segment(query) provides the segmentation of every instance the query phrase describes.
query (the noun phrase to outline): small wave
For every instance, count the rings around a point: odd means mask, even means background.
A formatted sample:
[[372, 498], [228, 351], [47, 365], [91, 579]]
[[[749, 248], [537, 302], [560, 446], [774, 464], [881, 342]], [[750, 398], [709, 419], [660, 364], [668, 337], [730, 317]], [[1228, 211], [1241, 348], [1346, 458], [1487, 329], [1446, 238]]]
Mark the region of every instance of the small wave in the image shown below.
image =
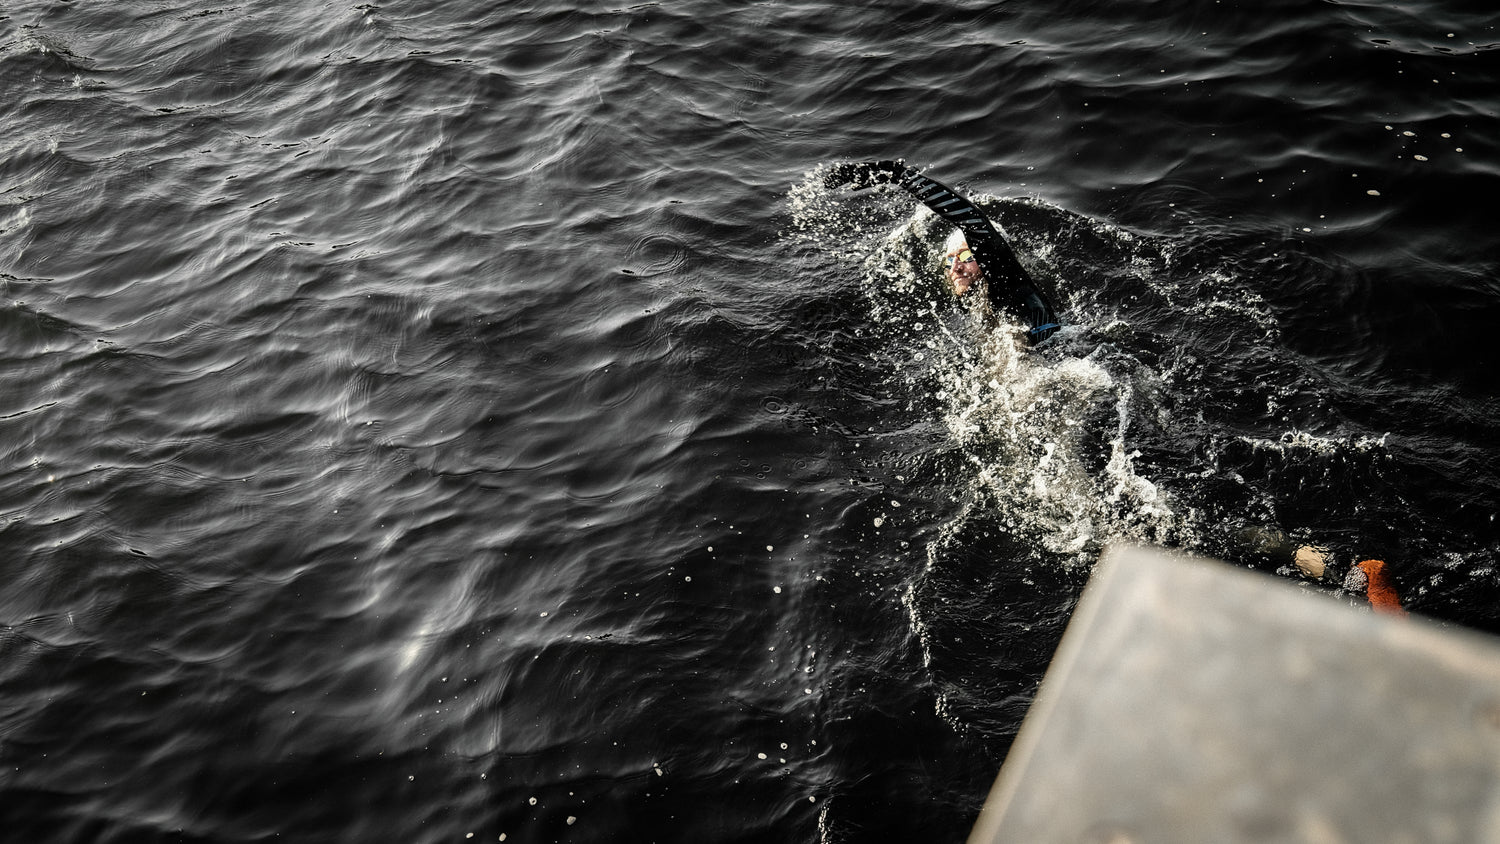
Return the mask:
[[1374, 436], [1364, 435], [1352, 437], [1339, 437], [1321, 436], [1305, 431], [1295, 429], [1282, 433], [1276, 440], [1249, 436], [1237, 436], [1235, 439], [1256, 449], [1273, 451], [1283, 454], [1306, 452], [1315, 454], [1356, 453], [1371, 453], [1383, 451], [1387, 443], [1388, 435]]

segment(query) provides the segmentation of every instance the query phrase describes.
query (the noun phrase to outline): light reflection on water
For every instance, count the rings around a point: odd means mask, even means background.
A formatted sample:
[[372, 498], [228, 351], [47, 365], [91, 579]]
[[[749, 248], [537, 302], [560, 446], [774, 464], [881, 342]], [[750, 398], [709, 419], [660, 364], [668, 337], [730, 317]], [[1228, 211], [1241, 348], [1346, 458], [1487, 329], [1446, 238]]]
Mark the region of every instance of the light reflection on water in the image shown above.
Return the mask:
[[[1238, 530], [1261, 526], [1329, 544], [1338, 570], [1355, 552], [1383, 555], [1414, 611], [1496, 629], [1488, 335], [1496, 310], [1487, 222], [1467, 213], [1494, 178], [1483, 18], [1446, 7], [1222, 10], [981, 6], [666, 8], [285, 5], [263, 10], [19, 3], [0, 22], [7, 136], [0, 185], [3, 491], [0, 505], [0, 826], [46, 839], [664, 841], [962, 840], [1102, 542], [1123, 535], [1232, 555]], [[927, 254], [938, 233], [900, 197], [850, 198], [797, 190], [821, 163], [897, 154], [986, 196], [1032, 268], [1060, 289], [1071, 324], [1046, 347], [1020, 355], [939, 309]], [[1308, 74], [1310, 44], [1336, 59]]]

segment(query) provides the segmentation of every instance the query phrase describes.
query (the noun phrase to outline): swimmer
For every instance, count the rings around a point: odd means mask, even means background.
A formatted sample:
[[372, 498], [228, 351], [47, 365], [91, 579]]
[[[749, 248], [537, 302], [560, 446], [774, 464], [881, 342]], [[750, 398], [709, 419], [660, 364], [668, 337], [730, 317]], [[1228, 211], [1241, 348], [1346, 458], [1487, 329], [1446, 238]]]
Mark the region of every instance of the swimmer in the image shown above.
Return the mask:
[[[825, 185], [830, 188], [845, 186], [858, 190], [881, 184], [897, 184], [957, 228], [947, 241], [944, 262], [945, 275], [952, 291], [961, 299], [976, 289], [993, 310], [1004, 313], [1023, 324], [1028, 342], [1035, 344], [1047, 338], [1060, 327], [1052, 303], [1020, 264], [1011, 248], [992, 222], [964, 196], [897, 160], [836, 165], [824, 178]], [[966, 252], [971, 258], [961, 261]]]

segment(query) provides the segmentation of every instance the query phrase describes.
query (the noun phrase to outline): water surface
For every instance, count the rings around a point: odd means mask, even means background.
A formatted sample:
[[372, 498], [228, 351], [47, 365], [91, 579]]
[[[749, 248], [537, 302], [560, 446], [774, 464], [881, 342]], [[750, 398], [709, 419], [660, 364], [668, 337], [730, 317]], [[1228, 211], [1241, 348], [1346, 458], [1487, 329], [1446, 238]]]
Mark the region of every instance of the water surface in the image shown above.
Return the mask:
[[[1451, 625], [1497, 632], [1498, 403], [1489, 330], [1500, 314], [1491, 200], [1497, 193], [1497, 35], [1490, 10], [1465, 2], [963, 3], [601, 5], [586, 3], [279, 4], [274, 8], [165, 0], [124, 4], [16, 2], [1, 10], [0, 367], [9, 386], [0, 402], [0, 825], [24, 839], [87, 841], [963, 841], [1103, 543], [1128, 538], [1195, 550], [1300, 581], [1294, 569], [1244, 550], [1244, 531], [1268, 529], [1331, 549], [1334, 576], [1310, 587], [1357, 606], [1338, 578], [1357, 558], [1387, 559], [1408, 608]], [[930, 264], [943, 232], [901, 195], [836, 195], [818, 188], [817, 169], [838, 160], [901, 157], [981, 197], [1033, 272], [1057, 290], [1070, 327], [1028, 354], [953, 320]]]

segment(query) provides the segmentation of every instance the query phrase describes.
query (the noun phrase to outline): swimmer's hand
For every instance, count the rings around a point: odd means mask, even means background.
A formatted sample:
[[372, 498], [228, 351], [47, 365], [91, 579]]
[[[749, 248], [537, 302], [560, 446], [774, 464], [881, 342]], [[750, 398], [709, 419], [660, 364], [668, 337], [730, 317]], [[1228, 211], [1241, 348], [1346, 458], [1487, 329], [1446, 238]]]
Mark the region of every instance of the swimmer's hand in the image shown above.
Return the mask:
[[902, 159], [852, 163], [842, 163], [832, 166], [822, 179], [826, 189], [838, 189], [846, 186], [853, 190], [866, 189], [878, 184], [890, 184], [895, 182], [910, 169]]

